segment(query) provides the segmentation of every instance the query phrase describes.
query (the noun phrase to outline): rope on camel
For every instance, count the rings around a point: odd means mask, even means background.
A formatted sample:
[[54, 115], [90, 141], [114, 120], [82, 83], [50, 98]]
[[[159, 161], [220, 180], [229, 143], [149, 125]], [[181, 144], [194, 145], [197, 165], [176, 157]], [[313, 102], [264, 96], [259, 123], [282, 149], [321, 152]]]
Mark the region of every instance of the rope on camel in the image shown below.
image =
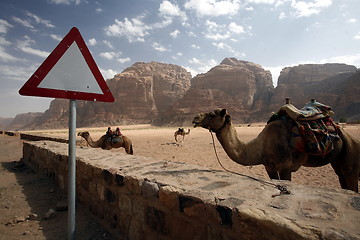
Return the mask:
[[[277, 184], [272, 183], [264, 180], [247, 175], [232, 171], [225, 168], [222, 164], [219, 158], [216, 150], [215, 143], [213, 135], [213, 133], [210, 129], [209, 131], [210, 133], [212, 138], [213, 146], [216, 157], [219, 164], [224, 170], [230, 173], [245, 177], [246, 177], [264, 184], [265, 185], [267, 185], [275, 187], [280, 191], [280, 194], [275, 194], [271, 196], [273, 197], [281, 195], [290, 194], [291, 194], [291, 191], [287, 189], [287, 187], [283, 185]], [[280, 177], [281, 176], [279, 176], [279, 180], [281, 180]], [[279, 173], [277, 174], [279, 175]]]

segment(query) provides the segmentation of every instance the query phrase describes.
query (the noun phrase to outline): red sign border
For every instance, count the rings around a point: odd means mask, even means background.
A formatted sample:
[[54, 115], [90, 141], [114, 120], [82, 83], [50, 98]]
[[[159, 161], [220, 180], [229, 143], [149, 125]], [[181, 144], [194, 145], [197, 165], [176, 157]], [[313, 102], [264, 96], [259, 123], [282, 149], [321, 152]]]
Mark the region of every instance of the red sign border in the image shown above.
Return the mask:
[[[73, 27], [57, 46], [50, 54], [35, 72], [23, 86], [19, 91], [20, 95], [45, 97], [58, 98], [62, 98], [76, 100], [98, 101], [103, 102], [114, 102], [115, 100], [96, 64], [79, 31], [76, 27]], [[91, 93], [62, 90], [43, 88], [37, 87], [64, 54], [66, 52], [73, 42], [76, 42], [87, 64], [104, 94]]]

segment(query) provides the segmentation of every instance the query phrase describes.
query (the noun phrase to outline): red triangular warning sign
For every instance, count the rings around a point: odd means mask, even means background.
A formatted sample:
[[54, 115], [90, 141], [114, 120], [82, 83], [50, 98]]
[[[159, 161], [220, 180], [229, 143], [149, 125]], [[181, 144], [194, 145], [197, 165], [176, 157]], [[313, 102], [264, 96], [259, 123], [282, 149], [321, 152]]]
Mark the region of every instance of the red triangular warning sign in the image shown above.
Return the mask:
[[78, 29], [74, 27], [70, 31], [23, 86], [19, 91], [21, 95], [69, 99], [78, 100], [109, 102], [114, 102], [114, 98], [89, 51]]

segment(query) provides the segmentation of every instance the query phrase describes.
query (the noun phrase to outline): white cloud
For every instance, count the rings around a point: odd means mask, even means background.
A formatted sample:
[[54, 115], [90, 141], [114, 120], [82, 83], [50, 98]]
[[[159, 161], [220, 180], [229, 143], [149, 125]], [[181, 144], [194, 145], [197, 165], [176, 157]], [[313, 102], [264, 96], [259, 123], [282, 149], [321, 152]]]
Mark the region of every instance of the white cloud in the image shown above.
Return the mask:
[[278, 6], [282, 4], [283, 4], [283, 0], [247, 0], [247, 2], [257, 4], [268, 4]]
[[104, 12], [103, 11], [103, 9], [101, 8], [96, 8], [95, 12], [96, 11], [98, 13]]
[[6, 34], [8, 29], [14, 26], [12, 25], [5, 20], [1, 19], [0, 20], [0, 33], [4, 33]]
[[127, 18], [124, 19], [124, 21], [120, 21], [117, 19], [115, 19], [115, 23], [105, 28], [105, 31], [108, 36], [114, 36], [125, 37], [127, 38], [129, 42], [144, 42], [144, 37], [149, 34], [148, 30], [152, 29], [150, 28], [152, 27], [148, 26], [142, 22], [142, 16], [137, 16], [139, 17], [133, 18], [130, 20]]
[[188, 63], [195, 64], [200, 64], [200, 63], [199, 59], [198, 59], [194, 57], [188, 61], [190, 62]]
[[177, 52], [175, 56], [172, 56], [172, 58], [176, 60], [180, 58], [178, 57], [182, 57], [183, 55], [183, 53], [179, 52], [178, 53]]
[[350, 55], [346, 55], [338, 56], [330, 58], [320, 60], [320, 63], [332, 63], [330, 62], [337, 63], [343, 63], [356, 66], [358, 69], [360, 66], [360, 53], [356, 53], [358, 54]]
[[296, 12], [295, 14], [297, 18], [303, 17], [308, 17], [312, 15], [318, 14], [324, 9], [332, 5], [332, 0], [314, 0], [310, 2], [308, 2], [292, 0], [291, 5], [295, 10]]
[[358, 32], [353, 38], [353, 39], [358, 40], [360, 40], [360, 32]]
[[197, 15], [201, 17], [206, 16], [224, 16], [229, 15], [231, 16], [236, 14], [240, 8], [240, 0], [223, 0], [219, 1], [213, 0], [189, 0], [184, 5], [186, 9], [193, 10], [195, 11]]
[[244, 53], [239, 52], [234, 49], [229, 45], [228, 44], [223, 42], [217, 43], [218, 42], [213, 42], [212, 44], [217, 47], [218, 50], [223, 51], [227, 51], [232, 54], [232, 55], [236, 57], [240, 57], [242, 58], [246, 56], [246, 54]]
[[234, 22], [229, 23], [229, 25], [222, 24], [220, 25], [212, 21], [207, 20], [205, 23], [207, 30], [204, 34], [206, 38], [211, 39], [217, 41], [228, 39], [234, 34], [240, 34], [245, 33], [245, 31], [243, 27], [239, 25], [238, 25]]
[[159, 11], [161, 16], [172, 17], [182, 17], [180, 18], [184, 21], [188, 20], [187, 19], [186, 13], [180, 10], [179, 6], [170, 2], [165, 0], [160, 4]]
[[92, 38], [88, 40], [90, 46], [92, 46], [96, 45], [97, 42], [95, 38]]
[[30, 47], [35, 41], [31, 39], [27, 36], [24, 36], [24, 40], [19, 40], [17, 43], [17, 48], [22, 51], [29, 54], [37, 56], [44, 58], [45, 58], [51, 53], [44, 51], [40, 50]]
[[7, 46], [11, 45], [11, 42], [6, 40], [5, 38], [1, 37], [0, 38], [0, 45]]
[[3, 64], [1, 65], [0, 66], [0, 75], [5, 77], [10, 80], [23, 81], [27, 79], [33, 74], [37, 67], [36, 64], [30, 66], [22, 67], [24, 66], [14, 65], [7, 65]]
[[17, 58], [6, 52], [6, 49], [2, 46], [0, 46], [0, 62], [13, 62], [21, 60]]
[[348, 23], [356, 23], [357, 21], [357, 19], [355, 18], [351, 18], [346, 21]]
[[61, 41], [62, 39], [62, 37], [58, 35], [52, 34], [50, 34], [50, 37], [55, 40], [57, 41]]
[[216, 23], [212, 21], [207, 20], [205, 23], [206, 29], [207, 27], [207, 32], [205, 33], [204, 34], [206, 38], [216, 40], [222, 40], [226, 39], [230, 37], [230, 35], [228, 32], [224, 32], [224, 30], [225, 26], [220, 26]]
[[59, 4], [69, 5], [73, 3], [76, 5], [78, 5], [82, 2], [84, 1], [82, 0], [48, 0], [50, 3]]
[[38, 23], [45, 25], [46, 27], [53, 28], [55, 27], [49, 20], [45, 20], [36, 15], [32, 13], [27, 11], [26, 14], [28, 16], [34, 19], [37, 24], [40, 24]]
[[100, 56], [106, 59], [110, 60], [114, 59], [122, 54], [120, 53], [122, 52], [103, 52], [99, 54]]
[[189, 35], [187, 36], [191, 37], [195, 37], [193, 38], [197, 37], [197, 34], [191, 31], [186, 33]]
[[190, 68], [189, 66], [183, 67], [193, 75], [191, 76], [195, 76], [198, 74], [207, 72], [210, 69], [218, 64], [214, 59], [204, 60], [200, 60], [196, 58], [193, 58], [189, 60], [189, 63], [193, 65]]
[[118, 71], [110, 69], [101, 69], [100, 67], [100, 71], [105, 79], [109, 79], [113, 78], [116, 74], [120, 73], [120, 71]]
[[232, 21], [229, 25], [229, 28], [230, 32], [237, 34], [240, 34], [245, 32], [243, 27], [233, 22]]
[[106, 40], [103, 40], [103, 43], [108, 47], [112, 49], [114, 49], [114, 48], [110, 42]]
[[123, 63], [121, 64], [128, 62], [132, 61], [131, 60], [128, 56], [127, 58], [120, 58], [116, 60], [118, 62]]
[[26, 27], [34, 31], [35, 31], [35, 28], [34, 27], [29, 21], [21, 19], [17, 17], [13, 17], [13, 20], [18, 23], [24, 26], [25, 27]]
[[170, 33], [170, 34], [173, 38], [177, 38], [180, 33], [180, 31], [176, 29], [176, 30]]
[[167, 51], [171, 51], [170, 50], [160, 44], [156, 42], [155, 41], [152, 45], [153, 48], [157, 51], [163, 52]]
[[285, 13], [283, 12], [281, 12], [278, 18], [280, 19], [278, 20], [281, 20], [287, 17]]
[[196, 45], [197, 44], [192, 44], [191, 47], [196, 49], [200, 49], [200, 46]]

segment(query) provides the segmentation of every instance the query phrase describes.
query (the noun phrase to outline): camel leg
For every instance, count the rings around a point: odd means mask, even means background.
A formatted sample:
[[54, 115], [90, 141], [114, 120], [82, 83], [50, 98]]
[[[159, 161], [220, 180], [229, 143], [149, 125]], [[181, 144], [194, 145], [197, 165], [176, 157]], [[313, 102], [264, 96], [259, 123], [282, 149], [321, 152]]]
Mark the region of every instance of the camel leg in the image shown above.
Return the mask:
[[177, 141], [177, 135], [174, 135], [175, 139], [176, 143]]
[[132, 144], [131, 144], [127, 142], [125, 142], [124, 147], [127, 154], [133, 155], [133, 151]]
[[282, 180], [286, 180], [291, 181], [291, 171], [289, 170], [283, 170], [279, 172], [280, 178]]
[[286, 180], [291, 181], [291, 171], [286, 169], [284, 170], [279, 170], [281, 171], [274, 169], [275, 168], [269, 166], [265, 166], [267, 172], [270, 178], [271, 179], [282, 180]]
[[277, 171], [273, 167], [266, 165], [265, 164], [265, 168], [267, 172], [270, 179], [279, 179], [279, 176]]
[[351, 190], [356, 192], [360, 192], [358, 190], [358, 177], [354, 172], [349, 170], [343, 169], [339, 167], [334, 164], [332, 164], [332, 166], [334, 170], [337, 175], [342, 189], [346, 189]]

